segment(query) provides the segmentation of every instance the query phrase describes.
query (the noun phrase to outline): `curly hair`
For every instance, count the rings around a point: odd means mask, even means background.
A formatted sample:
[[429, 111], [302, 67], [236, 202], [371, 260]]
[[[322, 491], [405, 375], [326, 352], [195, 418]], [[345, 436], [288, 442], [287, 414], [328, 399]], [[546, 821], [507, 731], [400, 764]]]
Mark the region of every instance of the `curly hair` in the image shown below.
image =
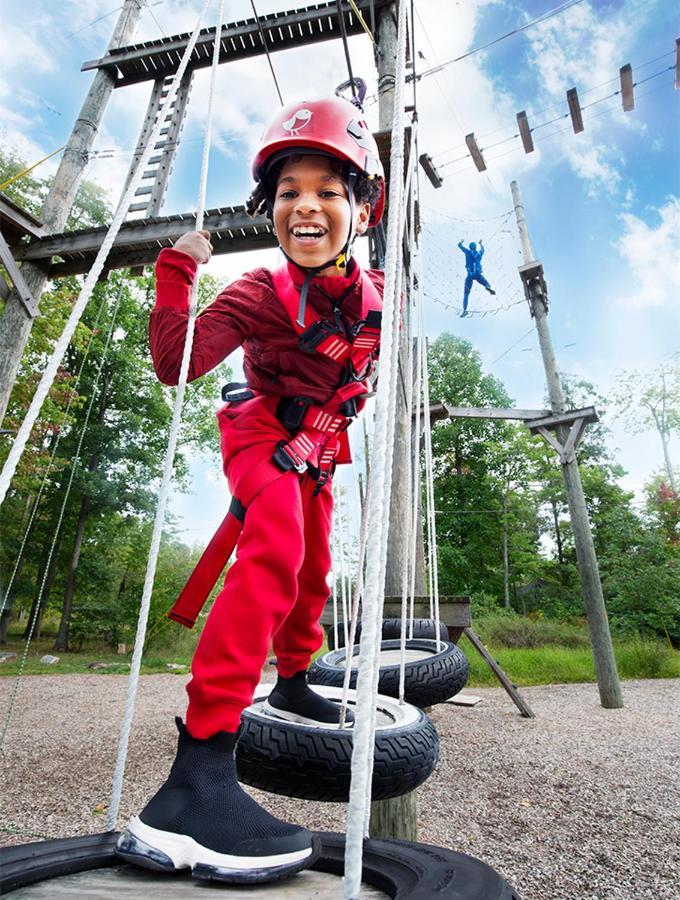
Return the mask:
[[[295, 154], [279, 160], [272, 165], [267, 171], [263, 182], [258, 183], [246, 202], [246, 212], [251, 218], [260, 215], [269, 215], [269, 210], [273, 207], [276, 188], [281, 171], [286, 162], [297, 162], [303, 158], [304, 154]], [[377, 178], [371, 178], [360, 172], [354, 184], [354, 201], [359, 204], [368, 203], [373, 208], [380, 194], [381, 187]], [[333, 171], [345, 181], [347, 180], [348, 164], [332, 157], [329, 161]]]

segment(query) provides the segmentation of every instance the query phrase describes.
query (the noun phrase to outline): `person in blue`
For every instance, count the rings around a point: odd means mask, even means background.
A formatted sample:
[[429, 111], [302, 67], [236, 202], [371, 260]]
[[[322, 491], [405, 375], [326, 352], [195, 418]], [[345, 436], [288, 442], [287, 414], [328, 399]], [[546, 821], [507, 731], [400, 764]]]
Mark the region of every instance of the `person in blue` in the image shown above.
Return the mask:
[[468, 300], [473, 281], [476, 281], [486, 288], [489, 293], [493, 295], [496, 293], [482, 273], [481, 259], [484, 253], [483, 241], [480, 238], [478, 250], [476, 242], [470, 242], [469, 248], [464, 247], [462, 238], [457, 245], [465, 255], [467, 276], [465, 282], [464, 288], [463, 309], [460, 317], [465, 317], [467, 313]]

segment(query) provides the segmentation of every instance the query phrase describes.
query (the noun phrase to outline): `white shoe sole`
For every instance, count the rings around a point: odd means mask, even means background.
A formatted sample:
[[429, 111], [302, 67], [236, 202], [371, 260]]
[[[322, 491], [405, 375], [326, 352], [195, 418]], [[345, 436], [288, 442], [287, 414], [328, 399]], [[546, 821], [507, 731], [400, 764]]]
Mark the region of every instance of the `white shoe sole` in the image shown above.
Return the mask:
[[[296, 723], [308, 725], [326, 729], [340, 729], [340, 723], [325, 723], [319, 720], [309, 718], [293, 712], [279, 709], [271, 704], [268, 699], [262, 705], [263, 710], [270, 715], [275, 717]], [[345, 721], [343, 728], [348, 728], [353, 726], [353, 722]]]
[[[203, 846], [189, 836], [156, 829], [147, 825], [135, 816], [118, 840], [117, 849], [125, 858], [156, 869], [175, 870], [205, 866], [218, 871], [224, 875], [242, 876], [248, 881], [248, 873], [255, 874], [262, 871], [297, 867], [313, 855], [313, 847], [298, 851], [270, 856], [242, 856], [219, 853]], [[131, 853], [130, 843], [136, 846]]]

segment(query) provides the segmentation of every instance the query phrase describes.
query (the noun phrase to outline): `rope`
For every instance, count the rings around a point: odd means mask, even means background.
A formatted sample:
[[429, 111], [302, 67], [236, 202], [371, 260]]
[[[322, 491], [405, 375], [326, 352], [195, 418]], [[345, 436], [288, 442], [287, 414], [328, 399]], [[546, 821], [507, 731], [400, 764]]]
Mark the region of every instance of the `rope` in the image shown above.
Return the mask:
[[0, 185], [0, 191], [4, 191], [8, 187], [28, 174], [47, 160], [64, 150], [66, 145], [64, 145], [38, 161], [34, 164], [24, 169], [7, 180]]
[[[32, 526], [37, 514], [41, 498], [52, 470], [57, 451], [63, 433], [61, 427], [57, 432], [47, 466], [27, 524], [14, 567], [0, 604], [0, 617], [4, 611], [14, 583]], [[71, 392], [64, 414], [64, 421], [67, 421], [73, 401], [77, 394], [81, 376], [88, 357], [99, 321], [108, 299], [104, 297], [100, 306]]]
[[381, 544], [387, 540], [386, 514], [391, 490], [390, 454], [392, 442], [388, 429], [391, 410], [393, 419], [396, 399], [396, 350], [395, 331], [398, 327], [398, 293], [400, 285], [401, 233], [399, 212], [402, 208], [403, 181], [397, 174], [403, 171], [404, 149], [404, 125], [403, 121], [406, 36], [406, 3], [400, 3], [398, 13], [399, 17], [395, 80], [391, 156], [390, 163], [393, 176], [390, 187], [389, 208], [392, 212], [388, 225], [387, 253], [383, 305], [383, 318], [380, 367], [382, 375], [378, 381], [372, 466], [372, 485], [368, 503], [368, 531], [371, 535], [371, 545], [367, 549], [366, 587], [363, 600], [361, 647], [357, 680], [357, 703], [354, 727], [350, 793], [346, 833], [345, 874], [343, 881], [343, 900], [355, 900], [359, 895], [362, 877], [363, 840], [367, 830], [367, 809], [369, 805], [374, 744], [373, 715], [378, 674], [374, 648], [379, 645], [378, 620], [381, 613], [381, 596], [384, 590], [384, 570], [381, 564]]
[[356, 101], [357, 95], [351, 63], [346, 28], [342, 8], [342, 0], [336, 0], [338, 15], [346, 62], [353, 99]]
[[[436, 641], [437, 653], [442, 648], [439, 633], [440, 610], [439, 605], [438, 564], [437, 547], [436, 524], [434, 509], [434, 480], [431, 435], [431, 417], [426, 413], [425, 418], [425, 451], [426, 473], [427, 512], [430, 523], [429, 527], [432, 574], [431, 578], [432, 588], [432, 599], [433, 617], [435, 621]], [[427, 356], [427, 343], [423, 331], [422, 347], [423, 359], [423, 383], [424, 391], [423, 404], [426, 411], [430, 409], [429, 381], [429, 374]]]
[[[354, 0], [348, 0], [359, 21], [365, 32], [372, 41], [375, 46], [376, 43], [373, 34], [366, 23], [363, 17]], [[371, 5], [371, 11], [373, 14], [373, 5]]]
[[[174, 458], [178, 437], [193, 340], [197, 300], [198, 282], [198, 277], [193, 282], [190, 298], [188, 325], [174, 406], [169, 438], [146, 571], [127, 693], [120, 734], [118, 752], [107, 819], [107, 830], [114, 830], [117, 822], [130, 733], [144, 645], [146, 628], [172, 474]], [[221, 22], [223, 18], [224, 0], [220, 0], [218, 20], [215, 37], [205, 136], [198, 196], [196, 230], [202, 230], [204, 216], [216, 75], [219, 59]], [[166, 101], [173, 99], [201, 29], [201, 22], [211, 0], [206, 0]], [[149, 148], [147, 147], [137, 170], [139, 174], [145, 166]], [[165, 118], [162, 111], [157, 122], [162, 124]], [[156, 141], [155, 135], [150, 142], [152, 146]]]
[[[273, 65], [270, 55], [266, 38], [260, 22], [260, 19], [255, 7], [254, 0], [251, 0], [251, 5], [256, 21], [269, 66], [275, 85], [278, 96], [281, 106], [284, 106], [284, 103]], [[221, 17], [218, 29], [221, 34]]]
[[30, 436], [31, 431], [58, 371], [59, 365], [98, 280], [146, 168], [154, 146], [158, 141], [168, 113], [175, 98], [200, 32], [200, 22], [210, 2], [205, 0], [198, 24], [191, 37], [181, 61], [179, 67], [137, 167], [129, 184], [121, 199], [111, 224], [93, 265], [84, 282], [83, 287], [54, 350], [0, 475], [0, 505], [4, 499], [17, 466]]
[[10, 725], [20, 682], [28, 655], [30, 645], [39, 616], [44, 589], [48, 579], [50, 567], [61, 529], [83, 443], [107, 354], [113, 332], [119, 306], [121, 300], [123, 287], [121, 282], [117, 300], [115, 305], [102, 356], [99, 362], [84, 422], [81, 430], [68, 481], [61, 506], [57, 523], [46, 562], [40, 587], [19, 667], [14, 683], [2, 732], [0, 736], [0, 750], [2, 747]]

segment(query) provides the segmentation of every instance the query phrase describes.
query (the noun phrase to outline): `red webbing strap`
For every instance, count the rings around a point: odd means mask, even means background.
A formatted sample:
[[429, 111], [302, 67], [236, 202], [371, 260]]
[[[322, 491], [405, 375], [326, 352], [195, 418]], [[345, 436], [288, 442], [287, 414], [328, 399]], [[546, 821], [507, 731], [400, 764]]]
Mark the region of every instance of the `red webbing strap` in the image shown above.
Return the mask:
[[[219, 577], [227, 564], [236, 545], [244, 523], [230, 510], [205, 549], [181, 593], [171, 609], [167, 614], [170, 618], [189, 628], [193, 627], [199, 614]], [[239, 504], [246, 509], [257, 495], [266, 487], [286, 473], [272, 463], [270, 459], [265, 459], [251, 469], [246, 477], [240, 479], [238, 484]], [[306, 497], [310, 496], [315, 483], [309, 479], [311, 486]]]
[[186, 584], [167, 616], [188, 628], [193, 627], [200, 612], [236, 546], [243, 524], [234, 514], [230, 511], [218, 528], [200, 558]]

